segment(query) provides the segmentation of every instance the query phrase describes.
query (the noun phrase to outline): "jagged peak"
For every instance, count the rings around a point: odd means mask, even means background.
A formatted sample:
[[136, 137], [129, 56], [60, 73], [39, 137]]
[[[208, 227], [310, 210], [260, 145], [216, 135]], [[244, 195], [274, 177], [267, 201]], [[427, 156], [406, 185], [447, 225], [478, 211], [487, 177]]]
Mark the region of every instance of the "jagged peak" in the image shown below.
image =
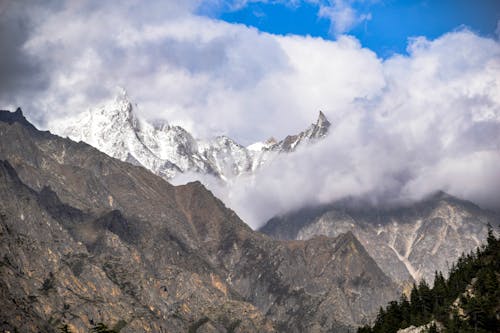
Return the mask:
[[127, 123], [134, 127], [139, 126], [139, 121], [135, 113], [133, 104], [125, 89], [119, 88], [117, 93], [113, 97], [98, 108], [89, 110], [92, 121], [99, 121], [107, 123], [116, 123], [125, 124]]
[[331, 124], [324, 113], [320, 110], [318, 116], [316, 124], [316, 127], [324, 128], [328, 128]]
[[125, 118], [135, 118], [133, 104], [127, 92], [124, 88], [118, 88], [116, 94], [110, 99], [102, 104], [100, 107], [90, 110], [90, 114], [101, 114], [105, 115], [109, 117], [119, 115], [121, 115]]
[[6, 110], [0, 110], [0, 121], [8, 123], [8, 124], [19, 123], [25, 127], [28, 128], [36, 130], [36, 126], [35, 128], [25, 117], [20, 107], [18, 107], [15, 112], [11, 112]]
[[13, 112], [6, 110], [0, 110], [1, 120], [6, 121], [10, 120], [11, 121], [15, 121], [26, 120], [26, 118], [25, 118], [22, 110], [20, 107], [16, 107], [18, 108]]
[[115, 103], [120, 104], [127, 104], [125, 105], [131, 104], [129, 96], [125, 88], [121, 87], [117, 89], [119, 90], [118, 91], [117, 94], [116, 94], [114, 99]]
[[132, 114], [133, 106], [131, 101], [127, 92], [124, 88], [119, 88], [119, 90], [114, 99], [114, 103], [118, 110]]

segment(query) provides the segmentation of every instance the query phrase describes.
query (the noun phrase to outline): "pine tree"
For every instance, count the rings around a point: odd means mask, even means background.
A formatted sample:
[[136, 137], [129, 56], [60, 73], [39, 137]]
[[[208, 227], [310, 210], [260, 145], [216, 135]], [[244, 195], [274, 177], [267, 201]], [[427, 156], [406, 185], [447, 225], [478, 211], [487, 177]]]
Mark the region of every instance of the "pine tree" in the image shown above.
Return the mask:
[[402, 294], [399, 301], [401, 312], [402, 318], [400, 326], [402, 327], [406, 327], [410, 325], [411, 319], [411, 315], [410, 310], [411, 312], [411, 306], [406, 295]]
[[[411, 325], [420, 326], [435, 320], [443, 324], [447, 333], [480, 333], [493, 332], [497, 333], [500, 326], [500, 319], [497, 312], [500, 307], [500, 239], [496, 238], [489, 226], [487, 244], [481, 247], [477, 251], [462, 255], [450, 270], [448, 279], [444, 278], [441, 272], [435, 272], [433, 289], [424, 280], [417, 285], [413, 284], [409, 301], [404, 294], [398, 301], [390, 302], [386, 308], [381, 308], [373, 327], [365, 326], [358, 329], [358, 333], [392, 333]], [[458, 307], [464, 311], [465, 316], [459, 315], [457, 308], [451, 305], [459, 298]], [[437, 332], [437, 327], [434, 323], [428, 327], [428, 332]], [[465, 293], [467, 288], [471, 288], [471, 293]]]

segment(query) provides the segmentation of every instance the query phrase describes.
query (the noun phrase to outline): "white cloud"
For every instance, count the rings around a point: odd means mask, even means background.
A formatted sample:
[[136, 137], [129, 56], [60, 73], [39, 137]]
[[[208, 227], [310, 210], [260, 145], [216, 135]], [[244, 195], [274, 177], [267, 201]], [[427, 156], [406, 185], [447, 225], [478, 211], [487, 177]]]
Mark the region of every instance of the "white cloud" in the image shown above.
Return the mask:
[[[117, 85], [125, 87], [139, 104], [139, 110], [149, 117], [164, 117], [175, 123], [181, 123], [201, 136], [222, 133], [228, 134], [246, 143], [272, 135], [285, 136], [289, 130], [298, 130], [313, 119], [320, 108], [345, 108], [354, 98], [365, 97], [383, 84], [383, 78], [375, 72], [382, 70], [373, 52], [362, 49], [355, 39], [341, 36], [336, 44], [319, 39], [296, 37], [279, 37], [259, 32], [255, 29], [191, 15], [188, 9], [182, 15], [176, 7], [173, 15], [166, 9], [165, 20], [155, 20], [147, 14], [136, 18], [135, 6], [127, 5], [120, 7], [97, 7], [82, 13], [81, 1], [77, 5], [67, 5], [44, 20], [26, 46], [30, 53], [38, 55], [49, 69], [52, 77], [49, 93], [42, 94], [31, 108], [50, 111], [49, 117], [57, 117], [98, 104], [114, 92]], [[365, 75], [361, 78], [356, 75], [360, 70]]]
[[[375, 77], [366, 87], [373, 86], [365, 98], [353, 99], [343, 112], [333, 112], [338, 120], [325, 141], [291, 155], [283, 156], [264, 168], [255, 177], [238, 179], [226, 189], [209, 184], [209, 186], [255, 228], [273, 216], [309, 204], [327, 203], [347, 197], [360, 197], [374, 204], [400, 204], [419, 199], [438, 190], [444, 190], [453, 195], [474, 201], [488, 208], [500, 209], [500, 201], [500, 83], [500, 45], [493, 40], [480, 37], [465, 30], [445, 35], [433, 41], [421, 38], [413, 40], [409, 46], [410, 56], [396, 56], [383, 62], [379, 60], [368, 67], [381, 67], [381, 71], [366, 71]], [[360, 92], [362, 85], [352, 85], [352, 89]], [[347, 75], [341, 81], [348, 83]]]
[[320, 5], [320, 7], [318, 15], [329, 19], [331, 23], [331, 27], [330, 30], [333, 35], [338, 35], [346, 32], [350, 30], [361, 19], [356, 12], [356, 11], [348, 2], [340, 0], [336, 0], [326, 5]]
[[120, 4], [95, 1], [78, 1], [59, 3], [48, 9], [37, 8], [30, 11], [33, 27], [22, 49], [44, 67], [48, 77], [47, 89], [15, 91], [10, 98], [23, 107], [30, 118], [50, 120], [83, 111], [110, 98], [118, 86], [124, 86], [139, 105], [139, 112], [149, 118], [165, 118], [174, 123], [180, 123], [201, 136], [224, 133], [246, 144], [272, 136], [280, 138], [303, 129], [322, 109], [333, 122], [332, 134], [323, 142], [286, 158], [276, 160], [251, 179], [239, 179], [228, 189], [210, 186], [251, 225], [256, 226], [273, 215], [309, 203], [327, 202], [348, 196], [361, 195], [375, 202], [389, 203], [416, 199], [432, 191], [441, 189], [491, 207], [500, 207], [499, 159], [500, 139], [500, 48], [498, 40], [481, 37], [467, 30], [453, 32], [431, 41], [419, 37], [409, 42], [409, 56], [396, 55], [386, 60], [378, 59], [372, 51], [362, 48], [356, 38], [340, 35], [336, 41], [296, 36], [275, 36], [241, 25], [234, 25], [191, 14], [199, 2], [153, 1], [146, 3], [131, 0]]

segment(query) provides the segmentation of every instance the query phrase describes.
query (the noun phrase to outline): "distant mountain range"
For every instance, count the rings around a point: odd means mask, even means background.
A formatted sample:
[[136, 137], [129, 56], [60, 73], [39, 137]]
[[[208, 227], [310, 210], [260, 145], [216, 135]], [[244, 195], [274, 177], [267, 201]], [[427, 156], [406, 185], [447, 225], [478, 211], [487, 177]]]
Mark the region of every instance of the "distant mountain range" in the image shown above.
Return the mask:
[[227, 180], [243, 174], [251, 173], [273, 158], [276, 154], [293, 152], [298, 146], [314, 142], [326, 136], [331, 123], [320, 110], [317, 121], [304, 131], [296, 135], [290, 135], [279, 142], [272, 138], [264, 142], [258, 142], [246, 147], [225, 136], [220, 136], [207, 140], [196, 139], [182, 127], [170, 125], [164, 121], [150, 123], [138, 117], [134, 112], [134, 106], [124, 91], [112, 101], [102, 106], [83, 113], [73, 118], [51, 123], [49, 127], [52, 132], [76, 141], [84, 141], [111, 156], [130, 163], [143, 166], [166, 179], [170, 179], [180, 173], [191, 172], [212, 175], [222, 180]]
[[164, 180], [185, 172], [213, 175], [223, 181], [254, 172], [280, 154], [292, 153], [298, 146], [311, 144], [327, 136], [330, 124], [322, 112], [307, 130], [279, 141], [273, 140], [244, 147], [225, 137], [199, 141], [181, 127], [160, 123], [151, 124], [137, 117], [125, 94], [112, 103], [85, 113], [57, 128], [57, 133], [81, 141], [77, 142], [35, 129], [18, 108], [16, 112], [0, 111], [0, 229], [0, 326], [2, 330], [53, 332], [64, 322], [75, 332], [83, 332], [98, 322], [105, 322], [127, 332], [147, 331], [272, 332], [346, 332], [371, 321], [379, 307], [398, 296], [410, 283], [424, 278], [431, 283], [435, 270], [445, 272], [461, 253], [473, 250], [486, 239], [487, 224], [498, 227], [500, 216], [441, 192], [419, 202], [392, 208], [372, 207], [354, 199], [315, 207], [297, 207], [294, 211], [272, 219], [258, 232], [252, 230], [198, 181], [175, 187]]
[[119, 161], [82, 142], [78, 143], [38, 130], [18, 111], [0, 111], [0, 251], [0, 331], [53, 332], [66, 323], [72, 332], [85, 332], [100, 321], [123, 332], [343, 332], [371, 320], [379, 307], [398, 295], [398, 287], [378, 266], [351, 231], [332, 238], [321, 236], [305, 241], [287, 241], [275, 240], [251, 229], [198, 182], [176, 187], [142, 167]]
[[290, 213], [272, 219], [259, 230], [277, 239], [288, 239], [307, 240], [319, 235], [335, 237], [346, 232], [352, 232], [385, 273], [401, 285], [424, 279], [432, 284], [435, 271], [447, 273], [452, 263], [463, 253], [468, 253], [482, 244], [486, 239], [488, 223], [496, 228], [500, 225], [500, 215], [483, 209], [472, 203], [455, 198], [443, 192], [439, 192], [424, 200], [403, 207], [391, 208], [379, 208], [366, 205], [342, 202], [316, 207], [302, 208]]
[[485, 243], [475, 251], [462, 256], [450, 267], [449, 278], [436, 273], [433, 288], [424, 282], [414, 285], [409, 295], [390, 302], [386, 308], [381, 308], [374, 324], [359, 328], [356, 333], [387, 333], [458, 332], [488, 332], [497, 333], [500, 326], [500, 239], [495, 236], [493, 230], [490, 229]]
[[[463, 252], [467, 252], [478, 246], [485, 239], [487, 223], [498, 224], [498, 215], [484, 211], [472, 204], [441, 193], [408, 207], [389, 210], [368, 207], [361, 204], [364, 209], [352, 210], [336, 203], [314, 208], [295, 207], [296, 211], [271, 220], [260, 230], [271, 236], [280, 239], [308, 239], [317, 235], [335, 236], [351, 230], [354, 234], [386, 273], [395, 281], [403, 285], [410, 281], [423, 279], [431, 280], [435, 270], [446, 272], [449, 264]], [[298, 135], [290, 135], [280, 141], [272, 139], [243, 147], [228, 137], [222, 136], [207, 140], [196, 139], [182, 127], [169, 125], [165, 122], [152, 124], [138, 118], [134, 113], [134, 108], [126, 93], [122, 93], [112, 102], [84, 113], [71, 120], [50, 126], [59, 134], [77, 141], [83, 141], [120, 160], [143, 166], [166, 179], [170, 179], [178, 174], [188, 172], [212, 175], [224, 181], [243, 175], [251, 174], [280, 154], [291, 153], [298, 147], [313, 143], [327, 136], [331, 124], [321, 111], [316, 122]]]

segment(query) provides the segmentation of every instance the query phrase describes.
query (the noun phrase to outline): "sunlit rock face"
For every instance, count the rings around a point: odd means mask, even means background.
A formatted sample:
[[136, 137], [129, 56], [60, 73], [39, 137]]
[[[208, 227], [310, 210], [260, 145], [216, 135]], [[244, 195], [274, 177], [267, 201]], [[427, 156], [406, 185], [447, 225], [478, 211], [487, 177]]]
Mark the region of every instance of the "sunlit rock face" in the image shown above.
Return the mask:
[[424, 279], [432, 283], [435, 271], [447, 272], [451, 265], [463, 253], [469, 253], [485, 241], [487, 232], [487, 223], [497, 227], [500, 221], [499, 215], [486, 211], [469, 202], [460, 200], [441, 192], [425, 200], [405, 207], [392, 209], [361, 208], [339, 204], [305, 209], [272, 219], [260, 231], [278, 239], [307, 239], [319, 235], [334, 236], [347, 232], [352, 232], [385, 273], [400, 284]]

